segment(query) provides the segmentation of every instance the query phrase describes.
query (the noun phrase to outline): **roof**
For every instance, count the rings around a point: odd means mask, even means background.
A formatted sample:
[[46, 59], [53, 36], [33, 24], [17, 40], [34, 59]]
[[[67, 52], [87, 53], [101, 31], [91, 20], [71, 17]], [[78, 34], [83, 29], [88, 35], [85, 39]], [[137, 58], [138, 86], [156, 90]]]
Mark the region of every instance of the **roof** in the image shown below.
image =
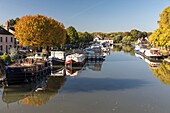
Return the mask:
[[0, 25], [0, 34], [5, 35], [13, 35], [13, 34], [6, 30], [2, 27]]
[[12, 25], [9, 29], [13, 31], [15, 31], [15, 29]]

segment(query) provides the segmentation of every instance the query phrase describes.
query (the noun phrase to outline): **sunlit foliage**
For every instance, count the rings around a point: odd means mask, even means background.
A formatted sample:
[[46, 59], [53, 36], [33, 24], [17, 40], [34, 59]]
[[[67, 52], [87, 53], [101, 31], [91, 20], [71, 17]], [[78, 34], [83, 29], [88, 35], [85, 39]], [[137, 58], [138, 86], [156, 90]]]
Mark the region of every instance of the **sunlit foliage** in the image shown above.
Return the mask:
[[159, 26], [159, 28], [155, 30], [153, 34], [149, 37], [149, 41], [154, 45], [158, 47], [159, 46], [163, 46], [165, 47], [170, 46], [170, 7], [166, 8], [161, 14], [160, 17], [160, 21], [158, 22]]
[[20, 19], [15, 26], [15, 32], [16, 30], [15, 36], [19, 42], [21, 46], [39, 47], [56, 46], [61, 46], [65, 44], [66, 36], [66, 32], [64, 28], [63, 24], [62, 24], [55, 20], [51, 18], [45, 17], [47, 16], [37, 15], [33, 16], [31, 15], [27, 15], [29, 16], [24, 16], [21, 18]]
[[156, 68], [151, 68], [152, 73], [153, 71], [154, 76], [160, 79], [161, 81], [162, 82], [167, 85], [170, 85], [170, 65], [167, 63], [162, 63], [160, 67], [155, 69]]

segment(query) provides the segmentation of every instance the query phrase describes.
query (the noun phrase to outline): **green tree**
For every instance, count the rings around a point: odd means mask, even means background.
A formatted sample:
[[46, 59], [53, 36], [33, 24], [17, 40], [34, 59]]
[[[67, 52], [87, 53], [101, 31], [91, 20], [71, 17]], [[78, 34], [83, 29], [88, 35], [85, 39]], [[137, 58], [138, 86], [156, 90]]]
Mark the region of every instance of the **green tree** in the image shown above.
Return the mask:
[[132, 37], [135, 42], [138, 38], [144, 37], [143, 36], [143, 35], [141, 31], [134, 29], [130, 31]]
[[149, 39], [150, 43], [158, 47], [159, 46], [163, 46], [165, 47], [170, 46], [170, 6], [168, 7], [161, 13], [160, 17], [160, 21], [158, 21], [159, 27], [159, 28], [154, 31], [150, 36]]
[[123, 36], [122, 42], [127, 44], [131, 44], [130, 43], [132, 39], [132, 37], [130, 36], [125, 36], [124, 38]]
[[13, 26], [21, 19], [17, 18], [15, 19], [10, 19], [9, 22], [9, 26]]
[[82, 42], [89, 42], [93, 40], [93, 37], [90, 33], [86, 32], [82, 33], [84, 32], [78, 32], [79, 41]]
[[0, 59], [2, 59], [4, 63], [5, 64], [9, 63], [7, 64], [11, 63], [11, 59], [9, 55], [5, 52], [1, 57], [0, 55]]
[[23, 16], [17, 23], [14, 27], [15, 27], [15, 36], [18, 40], [21, 46], [29, 46], [34, 48], [37, 47], [57, 46], [61, 46], [64, 45], [66, 38], [66, 32], [64, 28], [63, 24], [62, 24], [55, 20], [51, 18], [49, 18], [45, 16], [40, 15], [36, 15], [34, 16], [31, 15], [27, 16]]
[[120, 43], [122, 39], [122, 36], [120, 35], [118, 35], [113, 38], [114, 43]]
[[78, 41], [79, 36], [78, 38], [78, 32], [76, 30], [73, 26], [71, 26], [66, 29], [67, 33], [68, 37], [69, 35], [70, 41], [71, 44], [79, 42]]

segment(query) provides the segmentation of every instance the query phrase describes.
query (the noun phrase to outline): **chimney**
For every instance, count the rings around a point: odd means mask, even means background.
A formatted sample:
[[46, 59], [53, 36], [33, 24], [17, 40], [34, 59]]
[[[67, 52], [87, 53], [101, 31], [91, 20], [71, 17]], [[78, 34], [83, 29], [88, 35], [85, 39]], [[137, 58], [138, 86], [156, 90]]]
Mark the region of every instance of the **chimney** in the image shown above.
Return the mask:
[[8, 32], [9, 30], [9, 21], [7, 19], [5, 28]]

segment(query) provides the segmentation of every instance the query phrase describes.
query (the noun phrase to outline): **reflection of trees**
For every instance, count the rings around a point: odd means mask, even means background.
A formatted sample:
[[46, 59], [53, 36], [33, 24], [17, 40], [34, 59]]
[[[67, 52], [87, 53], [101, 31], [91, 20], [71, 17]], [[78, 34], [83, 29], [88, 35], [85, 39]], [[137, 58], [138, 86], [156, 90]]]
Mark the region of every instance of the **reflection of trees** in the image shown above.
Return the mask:
[[167, 85], [170, 85], [170, 65], [167, 63], [163, 62], [161, 66], [160, 67], [155, 69], [156, 68], [150, 68], [156, 78], [159, 78], [161, 81], [162, 82]]
[[122, 50], [122, 46], [118, 45], [117, 46], [113, 45], [113, 48], [111, 50], [114, 52], [120, 52]]
[[31, 84], [33, 83], [29, 84], [15, 85], [13, 85], [5, 87], [4, 88], [2, 99], [4, 102], [8, 104], [19, 101], [20, 100], [27, 97], [28, 96], [32, 93], [33, 89], [35, 86], [35, 84]]
[[114, 45], [112, 51], [115, 52], [117, 52], [122, 51], [126, 53], [130, 53], [130, 55], [135, 56], [134, 50], [134, 46], [130, 45], [122, 45], [124, 46], [120, 45], [116, 45], [115, 47]]
[[48, 79], [48, 83], [46, 85], [46, 89], [44, 90], [38, 91], [33, 93], [33, 95], [28, 96], [28, 97], [21, 100], [20, 101], [21, 103], [32, 106], [40, 106], [46, 104], [46, 102], [50, 100], [57, 94], [59, 89], [63, 86], [65, 81], [66, 81], [66, 77], [64, 76], [60, 77], [51, 77]]

